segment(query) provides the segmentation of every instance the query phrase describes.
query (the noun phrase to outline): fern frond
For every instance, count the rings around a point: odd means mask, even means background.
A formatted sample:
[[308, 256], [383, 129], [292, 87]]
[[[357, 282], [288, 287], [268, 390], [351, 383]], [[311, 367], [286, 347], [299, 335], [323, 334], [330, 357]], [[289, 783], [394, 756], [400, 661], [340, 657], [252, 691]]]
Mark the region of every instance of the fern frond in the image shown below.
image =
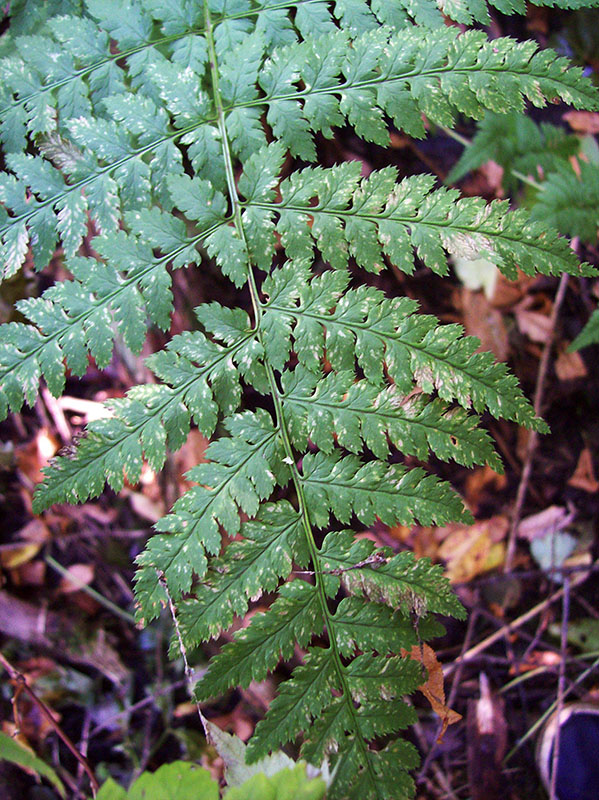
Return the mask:
[[572, 351], [581, 349], [588, 346], [599, 342], [599, 310], [596, 309], [591, 315], [583, 329], [572, 342], [569, 349]]
[[315, 373], [298, 366], [293, 372], [285, 372], [282, 376], [284, 410], [288, 411], [289, 429], [294, 445], [300, 449], [307, 449], [308, 439], [323, 452], [331, 452], [335, 436], [340, 446], [359, 454], [364, 444], [380, 459], [386, 459], [390, 453], [387, 438], [402, 453], [425, 460], [431, 450], [439, 458], [471, 466], [476, 463], [488, 463], [496, 471], [502, 472], [501, 463], [486, 432], [478, 426], [478, 418], [467, 414], [461, 409], [450, 409], [439, 400], [431, 400], [421, 395], [402, 396], [393, 386], [383, 390], [365, 380], [356, 381], [353, 371], [345, 371], [320, 377]]
[[312, 517], [317, 526], [323, 528], [328, 527], [330, 512], [342, 523], [349, 523], [353, 513], [363, 524], [372, 524], [377, 517], [385, 523], [392, 525], [398, 523], [409, 525], [418, 520], [425, 524], [437, 523], [442, 524], [450, 520], [471, 518], [464, 512], [462, 500], [455, 495], [448, 485], [419, 469], [407, 470], [399, 465], [375, 461], [362, 462], [355, 456], [340, 457], [336, 451], [332, 454], [317, 453], [305, 455], [302, 464], [303, 482]]
[[[345, 658], [354, 655], [356, 650], [377, 652], [383, 655], [390, 655], [401, 652], [402, 648], [409, 649], [418, 643], [418, 637], [412, 621], [408, 615], [380, 603], [372, 603], [358, 596], [342, 598], [333, 616], [338, 648]], [[443, 629], [432, 617], [423, 617], [418, 621], [418, 634], [421, 638], [429, 639], [439, 635]]]
[[[392, 118], [396, 126], [411, 135], [422, 137], [424, 133], [421, 111], [438, 124], [453, 125], [456, 112], [479, 118], [485, 109], [503, 112], [523, 110], [524, 97], [537, 106], [558, 97], [576, 106], [597, 106], [596, 95], [581, 78], [581, 70], [566, 70], [566, 61], [545, 50], [538, 52], [532, 43], [519, 43], [507, 38], [488, 41], [482, 32], [469, 31], [459, 37], [455, 27], [432, 31], [407, 29], [393, 36], [384, 28], [356, 37], [349, 49], [346, 35], [339, 33], [277, 51], [267, 60], [257, 77], [266, 97], [232, 102], [236, 115], [243, 109], [256, 121], [259, 107], [267, 106], [267, 119], [275, 135], [294, 155], [313, 160], [314, 150], [309, 129], [331, 135], [331, 126], [348, 122], [360, 137], [384, 145], [388, 144], [388, 132], [383, 120], [383, 112]], [[235, 143], [244, 135], [240, 125], [228, 131]], [[243, 140], [246, 147], [255, 147], [259, 142], [246, 136]], [[305, 89], [296, 86], [300, 78]]]
[[[293, 740], [300, 732], [309, 730], [313, 724], [314, 719], [319, 717], [331, 702], [333, 690], [341, 690], [337, 665], [334, 652], [329, 649], [315, 647], [308, 650], [303, 664], [295, 669], [290, 679], [283, 684], [280, 692], [270, 705], [268, 716], [259, 722], [254, 736], [248, 745], [248, 757], [252, 760], [257, 760], [279, 745]], [[344, 709], [346, 704], [341, 701], [339, 705]], [[344, 735], [343, 729], [340, 738]]]
[[[457, 22], [469, 25], [476, 21], [488, 25], [491, 20], [486, 3], [482, 0], [437, 0], [442, 11]], [[526, 14], [526, 3], [522, 0], [489, 0], [489, 4], [503, 14], [508, 15], [518, 14], [522, 15]], [[586, 2], [582, 0], [540, 0], [536, 5], [565, 9], [573, 9], [597, 6], [597, 0], [590, 0]]]
[[571, 164], [564, 160], [554, 166], [554, 171], [547, 175], [531, 209], [531, 217], [536, 220], [542, 220], [569, 236], [577, 236], [584, 240], [592, 243], [596, 241], [599, 224], [599, 165], [580, 160], [578, 164], [578, 175], [572, 168]]
[[268, 497], [277, 483], [285, 483], [286, 468], [280, 451], [281, 447], [277, 432], [268, 413], [261, 409], [256, 412], [243, 412], [227, 419], [224, 424], [226, 428], [235, 439], [223, 438], [214, 440], [205, 451], [208, 462], [191, 469], [188, 474], [189, 479], [200, 484], [187, 491], [174, 505], [171, 513], [157, 524], [157, 530], [173, 533], [185, 532], [187, 536], [200, 535], [208, 551], [215, 554], [219, 551], [221, 538], [218, 525], [231, 535], [238, 533], [240, 526], [239, 509], [252, 516], [256, 515], [261, 501]]
[[[387, 740], [414, 717], [401, 698], [422, 683], [421, 667], [403, 654], [419, 641], [439, 634], [432, 614], [464, 615], [439, 565], [380, 547], [339, 527], [355, 524], [437, 523], [471, 517], [450, 484], [401, 462], [407, 455], [502, 467], [489, 436], [477, 426], [482, 412], [545, 431], [505, 364], [498, 364], [456, 325], [442, 325], [407, 298], [388, 298], [376, 288], [350, 284], [350, 267], [377, 272], [388, 262], [410, 274], [417, 260], [443, 276], [449, 255], [488, 258], [505, 273], [594, 275], [544, 221], [436, 185], [427, 175], [399, 180], [393, 167], [362, 177], [359, 163], [297, 170], [293, 157], [315, 162], [317, 138], [347, 124], [361, 139], [388, 144], [390, 121], [412, 136], [426, 136], [424, 118], [449, 126], [459, 113], [474, 118], [562, 99], [577, 107], [599, 108], [597, 89], [553, 52], [505, 38], [488, 41], [483, 32], [446, 27], [442, 12], [458, 19], [485, 19], [483, 1], [387, 0], [209, 0], [87, 0], [84, 12], [69, 2], [70, 16], [34, 15], [41, 25], [35, 35], [9, 38], [0, 67], [0, 133], [7, 171], [0, 179], [0, 251], [4, 276], [13, 275], [32, 253], [35, 269], [43, 268], [60, 241], [72, 278], [17, 306], [26, 321], [0, 327], [0, 414], [34, 403], [41, 378], [55, 395], [63, 390], [67, 371], [82, 376], [91, 356], [100, 368], [109, 365], [115, 339], [138, 354], [151, 324], [168, 331], [172, 314], [171, 271], [211, 261], [249, 303], [250, 313], [209, 302], [195, 310], [200, 331], [182, 333], [146, 362], [158, 381], [111, 402], [111, 417], [92, 423], [75, 447], [52, 462], [35, 497], [36, 513], [54, 502], [77, 501], [140, 479], [143, 459], [159, 471], [169, 451], [182, 446], [193, 424], [212, 439], [204, 462], [187, 473], [193, 485], [158, 524], [138, 562], [136, 585], [140, 619], [151, 620], [169, 600], [176, 605], [182, 640], [189, 649], [223, 632], [266, 591], [276, 598], [226, 645], [196, 689], [200, 699], [260, 679], [303, 647], [308, 651], [257, 728], [247, 753], [254, 759], [303, 734], [302, 754], [311, 761], [335, 760], [331, 799], [409, 797], [415, 754], [410, 745]], [[79, 255], [84, 238], [98, 257]], [[556, 153], [571, 147], [569, 139], [556, 142]], [[251, 409], [242, 402], [251, 387]]]
[[[396, 266], [408, 273], [414, 272], [414, 252], [434, 272], [446, 275], [448, 268], [444, 250], [465, 258], [484, 257], [496, 264], [508, 277], [515, 278], [518, 267], [529, 275], [538, 272], [554, 275], [569, 270], [581, 275], [581, 266], [564, 240], [531, 223], [527, 215], [509, 210], [506, 202], [496, 202], [487, 205], [479, 198], [460, 198], [455, 190], [441, 189], [433, 190], [434, 178], [422, 175], [408, 178], [397, 184], [397, 171], [390, 167], [373, 173], [360, 181], [360, 162], [349, 162], [329, 170], [309, 168], [295, 173], [280, 185], [281, 199], [279, 203], [258, 202], [254, 190], [248, 208], [262, 208], [279, 217], [276, 227], [288, 255], [293, 258], [311, 258], [314, 242], [334, 268], [346, 266], [351, 255], [359, 266], [376, 273], [384, 267], [384, 255]], [[260, 160], [272, 162], [264, 152]]]
[[268, 334], [265, 339], [266, 356], [275, 366], [284, 363], [292, 345], [301, 364], [311, 371], [319, 371], [326, 341], [327, 357], [335, 370], [354, 370], [356, 361], [364, 371], [367, 380], [378, 386], [383, 382], [382, 363], [400, 392], [407, 394], [414, 388], [414, 380], [425, 393], [436, 391], [444, 401], [456, 400], [463, 406], [481, 412], [487, 408], [493, 415], [513, 419], [520, 424], [544, 428], [544, 424], [536, 418], [513, 378], [503, 364], [495, 362], [489, 354], [476, 352], [478, 339], [462, 336], [462, 329], [456, 325], [439, 326], [433, 317], [414, 314], [416, 303], [406, 298], [388, 300], [377, 290], [364, 287], [344, 291], [349, 281], [348, 273], [338, 270], [311, 277], [307, 263], [301, 262], [287, 265], [275, 271], [264, 283], [264, 291], [270, 297], [266, 304], [263, 325]]
[[[181, 617], [184, 639], [190, 647], [215, 636], [231, 625], [234, 618], [245, 613], [251, 599], [258, 599], [262, 592], [273, 591], [277, 588], [280, 578], [286, 579], [291, 571], [293, 562], [306, 564], [309, 560], [301, 533], [301, 517], [285, 500], [272, 504], [263, 504], [254, 520], [243, 523], [242, 530], [245, 540], [229, 544], [221, 561], [213, 562], [212, 568], [203, 585], [198, 588], [195, 598], [182, 605]], [[159, 553], [160, 537], [155, 537], [150, 541], [154, 554], [140, 556], [141, 563], [150, 564], [154, 555], [158, 557], [155, 563], [160, 563]], [[151, 544], [158, 538], [158, 548]]]
[[247, 687], [252, 680], [261, 681], [275, 668], [281, 659], [290, 659], [296, 642], [301, 647], [305, 646], [324, 625], [317, 589], [301, 579], [285, 584], [280, 588], [278, 597], [267, 612], [254, 616], [249, 626], [238, 631], [233, 641], [224, 647], [217, 657], [212, 661], [208, 672], [197, 686], [196, 695], [200, 701], [220, 695], [233, 686]]
[[366, 539], [356, 540], [350, 531], [328, 533], [321, 549], [321, 567], [326, 576], [326, 592], [334, 597], [341, 584], [350, 594], [363, 596], [378, 603], [383, 603], [394, 609], [400, 609], [405, 613], [420, 616], [430, 612], [464, 618], [464, 610], [446, 582], [441, 580], [442, 572], [440, 565], [432, 565], [427, 558], [416, 560], [412, 553], [405, 551], [393, 556], [388, 549], [375, 550], [373, 543]]
[[537, 178], [541, 169], [545, 175], [554, 170], [557, 163], [577, 153], [580, 147], [580, 140], [576, 136], [569, 134], [561, 127], [547, 123], [537, 124], [528, 117], [517, 114], [501, 114], [487, 113], [479, 123], [475, 135], [446, 179], [448, 183], [454, 183], [460, 180], [469, 172], [492, 160], [504, 168], [504, 173], [502, 182], [507, 192], [511, 192], [517, 184], [517, 178], [513, 175], [512, 170]]
[[[209, 339], [200, 332], [186, 333], [172, 339], [167, 349], [149, 358], [148, 365], [165, 384], [137, 386], [123, 399], [114, 399], [107, 404], [112, 413], [110, 418], [97, 420], [89, 424], [86, 434], [69, 454], [55, 458], [44, 472], [44, 480], [37, 488], [34, 501], [36, 511], [58, 502], [79, 502], [98, 495], [107, 483], [115, 492], [122, 488], [126, 476], [130, 483], [139, 482], [143, 457], [156, 472], [164, 465], [167, 447], [172, 451], [179, 449], [187, 439], [192, 419], [204, 435], [209, 436], [215, 431], [219, 412], [228, 417], [237, 409], [241, 395], [239, 373], [251, 377], [251, 367], [258, 359], [260, 352], [243, 312], [228, 315], [223, 308], [223, 321], [230, 317], [226, 332], [221, 328], [223, 345]], [[196, 310], [198, 318], [207, 321], [208, 316], [201, 307]]]

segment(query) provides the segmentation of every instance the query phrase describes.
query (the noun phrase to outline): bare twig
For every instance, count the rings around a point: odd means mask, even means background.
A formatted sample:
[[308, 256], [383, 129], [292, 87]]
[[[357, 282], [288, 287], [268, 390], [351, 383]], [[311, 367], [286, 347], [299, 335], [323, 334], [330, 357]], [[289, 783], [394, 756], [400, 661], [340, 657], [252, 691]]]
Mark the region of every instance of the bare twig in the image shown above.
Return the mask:
[[570, 592], [570, 580], [567, 576], [564, 580], [564, 588], [562, 604], [562, 618], [560, 648], [561, 654], [559, 669], [557, 700], [557, 722], [552, 757], [550, 791], [550, 800], [559, 800], [556, 793], [558, 765], [560, 746], [560, 737], [561, 727], [560, 722], [564, 704], [565, 686], [565, 656], [567, 644], [567, 639], [569, 616]]
[[135, 625], [136, 621], [134, 616], [128, 612], [122, 609], [103, 595], [81, 580], [74, 574], [62, 565], [47, 553], [44, 558], [45, 562], [65, 579], [98, 602], [101, 605], [112, 613], [130, 624]]
[[42, 385], [40, 393], [46, 408], [52, 419], [55, 427], [63, 443], [68, 445], [72, 440], [72, 431], [67, 421], [62, 408], [58, 401], [50, 392], [46, 386]]
[[65, 733], [49, 708], [35, 693], [28, 683], [25, 675], [10, 664], [4, 656], [0, 653], [0, 663], [8, 673], [11, 679], [19, 690], [26, 693], [38, 709], [42, 715], [51, 725], [67, 748], [76, 759], [89, 777], [92, 792], [95, 797], [100, 786], [88, 761], [78, 750], [66, 733]]
[[[497, 641], [509, 635], [545, 609], [549, 605], [562, 597], [564, 593], [564, 587], [561, 587], [551, 595], [511, 622], [507, 623], [476, 645], [470, 649], [452, 663], [444, 666], [443, 671], [446, 676], [452, 673], [462, 662], [466, 662], [471, 660], [487, 649]], [[574, 580], [576, 584], [586, 579], [586, 574], [582, 574], [573, 580], [571, 585], [574, 585]]]
[[[457, 800], [457, 797], [451, 786], [448, 776], [446, 774], [437, 763], [433, 761], [431, 765], [431, 769], [439, 786], [444, 793], [444, 796], [452, 800]], [[423, 751], [426, 747], [427, 742], [425, 734], [420, 723], [416, 723], [413, 727], [414, 732], [418, 740], [420, 746]], [[428, 783], [428, 779], [424, 776], [424, 780]]]
[[[515, 553], [517, 531], [521, 516], [532, 472], [534, 457], [538, 441], [538, 433], [533, 430], [529, 434], [523, 468], [517, 492], [514, 510], [509, 533], [504, 572], [511, 572]], [[556, 294], [550, 320], [550, 325], [548, 339], [543, 350], [537, 375], [534, 399], [534, 410], [536, 415], [540, 416], [542, 407], [545, 381], [558, 318], [565, 295], [568, 282], [568, 274], [564, 273], [561, 277]]]

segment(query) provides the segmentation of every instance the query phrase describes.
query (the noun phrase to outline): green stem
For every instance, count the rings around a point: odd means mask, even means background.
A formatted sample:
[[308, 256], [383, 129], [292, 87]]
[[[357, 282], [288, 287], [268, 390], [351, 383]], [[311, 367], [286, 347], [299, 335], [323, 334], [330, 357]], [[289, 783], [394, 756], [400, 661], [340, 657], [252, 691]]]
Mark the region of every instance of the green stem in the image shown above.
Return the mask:
[[[442, 131], [448, 136], [464, 146], [465, 148], [471, 146], [472, 141], [453, 130], [444, 126], [439, 126]], [[524, 183], [540, 191], [544, 188], [541, 184], [513, 168], [509, 168], [509, 172]]]
[[44, 556], [45, 562], [80, 590], [87, 594], [112, 613], [134, 626], [136, 623], [135, 617], [128, 612], [122, 609], [97, 591], [79, 579], [71, 572], [57, 561], [48, 554]]
[[[363, 752], [363, 762], [370, 775], [372, 785], [376, 787], [376, 776], [367, 755], [367, 747], [363, 737], [359, 734], [360, 726], [357, 711], [354, 705], [338, 647], [333, 616], [329, 608], [324, 584], [323, 571], [319, 551], [315, 541], [306, 498], [303, 479], [297, 467], [295, 454], [284, 417], [282, 396], [272, 367], [265, 358], [264, 363], [274, 405], [276, 420], [298, 500], [299, 511], [314, 571], [315, 583], [329, 636], [329, 646], [333, 656], [337, 680], [357, 732], [359, 745]], [[250, 257], [241, 214], [242, 206], [238, 196], [225, 120], [225, 112], [220, 94], [217, 58], [209, 7], [205, 4], [205, 28], [208, 47], [214, 99], [222, 145], [228, 191], [236, 231], [244, 245], [248, 256], [248, 284], [254, 315], [254, 330], [258, 340], [264, 346], [260, 325], [262, 317], [262, 307], [256, 282], [251, 266]]]

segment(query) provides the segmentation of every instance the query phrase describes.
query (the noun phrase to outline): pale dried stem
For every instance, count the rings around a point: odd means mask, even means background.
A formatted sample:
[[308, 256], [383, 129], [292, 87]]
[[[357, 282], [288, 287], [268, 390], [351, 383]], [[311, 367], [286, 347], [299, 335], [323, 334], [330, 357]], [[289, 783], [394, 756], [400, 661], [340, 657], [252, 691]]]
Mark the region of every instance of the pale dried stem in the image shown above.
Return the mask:
[[[535, 453], [538, 441], [538, 435], [536, 431], [531, 431], [528, 439], [524, 463], [516, 498], [509, 534], [504, 569], [506, 573], [511, 571], [515, 554], [517, 532], [530, 481]], [[565, 296], [569, 275], [565, 272], [561, 277], [556, 294], [550, 320], [549, 334], [542, 353], [537, 376], [534, 399], [534, 410], [536, 415], [540, 416], [542, 407], [545, 382], [559, 314]]]
[[[564, 593], [564, 587], [560, 587], [557, 591], [511, 622], [505, 624], [489, 636], [467, 651], [461, 656], [453, 662], [444, 666], [443, 670], [445, 676], [449, 675], [460, 666], [463, 662], [467, 662], [479, 655], [500, 639], [507, 637], [516, 630], [538, 614], [545, 610], [549, 605], [562, 597]], [[571, 581], [570, 586], [574, 586], [586, 579], [588, 573], [580, 573]]]
[[186, 649], [182, 636], [175, 606], [169, 591], [164, 574], [158, 570], [156, 570], [159, 582], [163, 589], [166, 595], [171, 615], [184, 665], [184, 670], [189, 694], [192, 700], [194, 700], [196, 707], [206, 738], [210, 738], [206, 723], [206, 719], [202, 713], [199, 703], [194, 698], [194, 677], [188, 661]]
[[558, 681], [557, 702], [557, 719], [558, 721], [553, 748], [551, 771], [550, 796], [550, 800], [560, 800], [557, 796], [557, 777], [560, 748], [560, 739], [561, 727], [560, 723], [564, 702], [566, 677], [565, 672], [567, 640], [569, 616], [570, 592], [570, 579], [566, 576], [564, 579], [562, 607], [561, 640], [560, 638], [560, 660]]

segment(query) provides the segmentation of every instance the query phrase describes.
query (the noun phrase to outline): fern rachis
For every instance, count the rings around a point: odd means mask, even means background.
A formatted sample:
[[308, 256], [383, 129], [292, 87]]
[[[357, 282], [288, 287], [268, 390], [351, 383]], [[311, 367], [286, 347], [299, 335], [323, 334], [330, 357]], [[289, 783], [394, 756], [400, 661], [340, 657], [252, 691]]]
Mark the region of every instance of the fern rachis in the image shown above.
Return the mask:
[[[438, 567], [354, 537], [351, 523], [432, 524], [470, 517], [450, 485], [401, 461], [404, 455], [502, 467], [477, 414], [485, 412], [543, 430], [512, 375], [455, 325], [441, 325], [406, 298], [391, 298], [359, 281], [349, 265], [377, 274], [390, 262], [409, 274], [418, 259], [439, 275], [447, 272], [447, 253], [490, 259], [505, 272], [594, 274], [552, 229], [503, 203], [461, 197], [424, 175], [401, 180], [392, 166], [362, 177], [359, 163], [299, 168], [294, 158], [316, 163], [318, 137], [346, 124], [367, 141], [388, 142], [388, 120], [415, 137], [427, 135], [421, 115], [450, 126], [459, 112], [478, 118], [485, 110], [521, 110], [525, 98], [538, 105], [559, 97], [579, 107], [597, 108], [597, 93], [578, 71], [548, 51], [505, 38], [489, 42], [482, 32], [445, 27], [439, 8], [428, 0], [404, 7], [396, 2], [276, 3], [243, 0], [115, 2], [89, 0], [82, 15], [50, 17], [41, 35], [17, 38], [2, 65], [1, 132], [8, 170], [0, 180], [0, 233], [6, 278], [19, 270], [30, 246], [37, 269], [43, 269], [60, 238], [72, 278], [17, 306], [26, 320], [0, 329], [0, 406], [4, 414], [34, 400], [42, 377], [56, 396], [64, 389], [66, 370], [83, 375], [90, 355], [100, 367], [110, 363], [115, 338], [139, 353], [150, 323], [168, 330], [172, 311], [171, 270], [200, 267], [210, 260], [250, 299], [250, 312], [208, 301], [195, 310], [197, 325], [146, 360], [158, 382], [136, 387], [111, 404], [112, 416], [92, 423], [73, 451], [54, 460], [35, 496], [37, 512], [56, 502], [76, 502], [138, 480], [144, 458], [159, 471], [168, 452], [180, 448], [193, 424], [211, 440], [204, 462], [188, 473], [195, 485], [177, 500], [138, 559], [137, 590], [140, 620], [157, 617], [169, 594], [176, 606], [186, 649], [219, 635], [264, 592], [277, 593], [274, 602], [226, 645], [196, 689], [199, 700], [264, 677], [299, 646], [307, 652], [257, 728], [247, 751], [254, 759], [302, 735], [301, 754], [314, 764], [331, 757], [336, 769], [330, 797], [409, 797], [415, 751], [392, 735], [412, 722], [415, 714], [402, 698], [423, 682], [420, 666], [403, 655], [418, 642], [439, 634], [433, 614], [464, 614]], [[486, 16], [475, 2], [441, 10], [466, 23]], [[90, 218], [95, 226], [94, 258], [77, 255]], [[258, 398], [256, 411], [243, 407], [248, 387]]]

